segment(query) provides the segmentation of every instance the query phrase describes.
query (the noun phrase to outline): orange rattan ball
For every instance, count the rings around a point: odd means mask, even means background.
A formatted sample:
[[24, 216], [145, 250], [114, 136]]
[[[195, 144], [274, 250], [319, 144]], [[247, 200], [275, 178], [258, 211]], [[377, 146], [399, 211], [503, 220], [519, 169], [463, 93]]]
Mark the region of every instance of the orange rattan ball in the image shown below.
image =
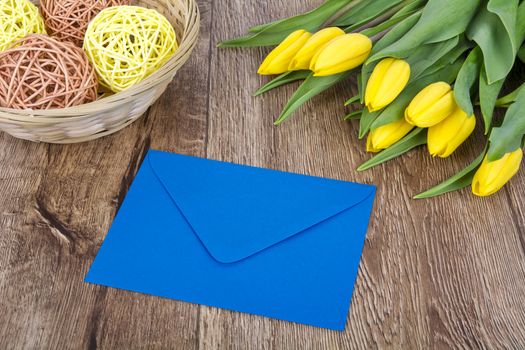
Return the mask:
[[49, 34], [55, 36], [63, 41], [69, 41], [74, 43], [78, 46], [81, 47], [88, 23], [101, 11], [107, 7], [121, 5], [129, 5], [132, 0], [41, 0], [40, 3], [41, 12], [44, 18], [46, 28]]
[[20, 109], [49, 109], [71, 107], [96, 100], [98, 82], [93, 68], [89, 63], [86, 55], [83, 50], [71, 43], [60, 42], [46, 35], [34, 34], [25, 37], [17, 42], [14, 47], [0, 53], [0, 107]]

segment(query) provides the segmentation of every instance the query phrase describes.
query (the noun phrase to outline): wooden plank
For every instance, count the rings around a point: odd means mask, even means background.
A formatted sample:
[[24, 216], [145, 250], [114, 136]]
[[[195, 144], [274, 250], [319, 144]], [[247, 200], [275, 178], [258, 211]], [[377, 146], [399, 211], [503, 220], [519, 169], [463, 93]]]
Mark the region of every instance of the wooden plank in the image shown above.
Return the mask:
[[[448, 160], [432, 159], [424, 148], [367, 172], [358, 173], [353, 170], [368, 157], [364, 150], [364, 140], [357, 140], [357, 123], [342, 122], [344, 100], [355, 93], [355, 84], [346, 82], [310, 102], [279, 128], [271, 125], [296, 86], [288, 86], [254, 99], [250, 94], [268, 78], [256, 76], [255, 71], [268, 49], [214, 49], [218, 41], [241, 34], [250, 26], [297, 13], [320, 4], [320, 0], [297, 2], [274, 0], [267, 2], [234, 0], [226, 2], [199, 1], [202, 16], [201, 37], [196, 51], [169, 89], [146, 116], [116, 135], [82, 145], [59, 146], [29, 143], [0, 134], [0, 326], [0, 348], [76, 348], [293, 349], [326, 348], [334, 349], [385, 348], [521, 348], [525, 347], [525, 211], [521, 194], [525, 192], [525, 177], [523, 170], [504, 191], [485, 199], [475, 198], [466, 190], [430, 200], [414, 201], [410, 196], [433, 185], [456, 172], [476, 156], [482, 145], [473, 138]], [[86, 284], [82, 280], [144, 156], [148, 147], [276, 169], [378, 185], [378, 193], [345, 332], [336, 332]]]
[[[231, 49], [213, 53], [208, 156], [212, 158], [302, 173], [377, 184], [379, 189], [347, 326], [345, 333], [331, 332], [285, 322], [270, 320], [205, 307], [201, 315], [200, 342], [203, 347], [264, 348], [366, 348], [403, 346], [407, 348], [446, 347], [515, 347], [525, 344], [523, 322], [523, 280], [524, 260], [517, 229], [511, 225], [514, 214], [506, 199], [499, 195], [487, 200], [478, 199], [464, 191], [425, 201], [413, 201], [411, 196], [441, 181], [460, 169], [476, 156], [482, 146], [479, 142], [470, 142], [448, 160], [432, 159], [424, 148], [365, 173], [357, 173], [353, 170], [368, 156], [364, 151], [364, 140], [357, 140], [357, 124], [344, 123], [339, 118], [345, 114], [341, 103], [355, 92], [351, 83], [330, 91], [313, 101], [280, 127], [273, 127], [272, 122], [296, 86], [286, 87], [255, 99], [249, 95], [267, 78], [256, 77], [255, 72], [267, 49]], [[231, 1], [226, 5], [216, 6], [213, 24], [214, 42], [237, 35], [250, 26], [303, 11], [318, 3], [314, 1], [299, 4], [277, 1], [266, 7], [256, 4], [252, 7], [241, 1]]]
[[150, 110], [147, 116], [115, 135], [85, 144], [61, 146], [29, 143], [4, 134], [0, 135], [1, 152], [0, 183], [0, 229], [0, 310], [0, 348], [179, 348], [190, 349], [197, 346], [197, 334], [199, 306], [86, 284], [83, 278], [103, 239], [148, 148], [157, 148], [204, 156], [206, 132], [209, 42], [209, 1], [199, 1], [203, 17], [200, 41], [191, 59], [178, 74], [166, 93]]

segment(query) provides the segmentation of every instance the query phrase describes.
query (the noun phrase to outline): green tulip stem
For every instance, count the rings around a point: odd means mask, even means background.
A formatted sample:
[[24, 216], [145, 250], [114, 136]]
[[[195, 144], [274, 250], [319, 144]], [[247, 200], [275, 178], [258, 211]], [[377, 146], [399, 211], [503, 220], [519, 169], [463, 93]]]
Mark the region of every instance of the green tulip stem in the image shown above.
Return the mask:
[[405, 0], [405, 1], [394, 7], [378, 17], [358, 28], [354, 28], [351, 26], [345, 29], [346, 30], [354, 32], [361, 32], [365, 30], [370, 28], [375, 27], [385, 22], [390, 19], [398, 19], [398, 22], [404, 18], [391, 18], [394, 16], [401, 10], [407, 6], [421, 0]]
[[521, 90], [521, 89], [525, 87], [525, 83], [523, 83], [523, 84], [513, 91], [507, 95], [504, 96], [500, 98], [496, 101], [496, 107], [502, 107], [507, 108], [514, 102], [515, 102]]
[[399, 23], [408, 17], [416, 13], [421, 13], [422, 9], [415, 11], [409, 12], [401, 16], [394, 16], [375, 26], [367, 26], [367, 28], [361, 28], [357, 31], [364, 35], [371, 37], [372, 41], [376, 42], [392, 29]]
[[345, 6], [335, 13], [332, 17], [328, 19], [323, 27], [325, 26], [329, 26], [336, 20], [343, 15], [349, 12], [350, 11], [365, 0], [355, 0], [351, 1]]

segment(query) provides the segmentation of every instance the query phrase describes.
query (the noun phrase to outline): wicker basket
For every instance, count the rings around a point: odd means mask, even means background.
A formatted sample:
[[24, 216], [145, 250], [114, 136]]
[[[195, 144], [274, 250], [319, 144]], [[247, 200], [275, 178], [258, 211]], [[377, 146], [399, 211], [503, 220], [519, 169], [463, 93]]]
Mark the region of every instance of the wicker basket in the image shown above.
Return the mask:
[[196, 43], [199, 31], [200, 16], [195, 0], [139, 0], [134, 3], [140, 6], [155, 9], [165, 15], [175, 28], [179, 48], [171, 59], [163, 66], [143, 81], [125, 91], [99, 99], [94, 102], [78, 106], [61, 109], [47, 110], [20, 110], [4, 108], [0, 108], [0, 129], [16, 137], [38, 142], [61, 143], [73, 143], [91, 140], [113, 133], [127, 126], [140, 117], [160, 96], [164, 92], [178, 70], [188, 59]]

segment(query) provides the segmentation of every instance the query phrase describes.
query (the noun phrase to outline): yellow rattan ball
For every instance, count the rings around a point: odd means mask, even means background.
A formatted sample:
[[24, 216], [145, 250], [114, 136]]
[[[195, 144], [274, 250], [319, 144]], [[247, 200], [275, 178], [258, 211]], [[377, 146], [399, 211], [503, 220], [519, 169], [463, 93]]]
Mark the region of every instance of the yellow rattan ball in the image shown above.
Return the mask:
[[161, 14], [155, 10], [134, 6], [117, 6], [105, 9], [98, 14], [89, 24], [85, 35], [83, 47], [95, 69], [99, 78], [100, 83], [114, 92], [120, 92], [138, 83], [159, 68], [171, 57], [178, 47], [174, 29], [168, 20]]
[[27, 0], [0, 0], [0, 52], [6, 50], [14, 42], [30, 34], [46, 34], [43, 18], [41, 16], [37, 7]]

